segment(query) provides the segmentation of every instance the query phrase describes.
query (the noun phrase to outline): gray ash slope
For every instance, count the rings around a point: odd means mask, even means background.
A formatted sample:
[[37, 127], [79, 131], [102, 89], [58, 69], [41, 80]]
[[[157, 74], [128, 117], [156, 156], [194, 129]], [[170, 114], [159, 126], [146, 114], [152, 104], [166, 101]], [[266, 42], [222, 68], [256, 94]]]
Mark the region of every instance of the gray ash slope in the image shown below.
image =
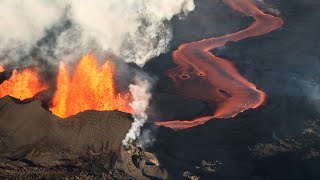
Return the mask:
[[[8, 157], [20, 156], [24, 153], [29, 154], [38, 154], [32, 158], [46, 159], [44, 158], [39, 158], [39, 155], [48, 155], [48, 158], [56, 158], [51, 155], [66, 151], [69, 156], [83, 154], [89, 149], [94, 152], [99, 150], [114, 151], [118, 150], [121, 146], [121, 142], [131, 125], [130, 115], [116, 111], [108, 112], [103, 112], [87, 111], [65, 119], [61, 119], [53, 115], [42, 107], [40, 101], [33, 101], [22, 104], [19, 101], [9, 97], [0, 98], [0, 103], [1, 111], [0, 115], [1, 129], [1, 140], [2, 144], [1, 149], [2, 154], [8, 154]], [[40, 152], [28, 152], [34, 151], [34, 147], [38, 147]], [[61, 153], [57, 159], [65, 159]]]
[[8, 96], [0, 99], [0, 179], [44, 179], [85, 178], [126, 179], [147, 179], [147, 177], [154, 177], [163, 179], [167, 176], [166, 171], [156, 164], [157, 160], [155, 156], [134, 147], [129, 151], [122, 147], [122, 141], [130, 128], [132, 122], [131, 115], [117, 111], [86, 111], [70, 117], [63, 119], [56, 117], [42, 107], [40, 101], [29, 100], [22, 102]]
[[[231, 60], [239, 70], [239, 72], [256, 85], [260, 89], [266, 92], [268, 97], [266, 103], [258, 109], [248, 111], [230, 119], [215, 119], [202, 126], [182, 131], [174, 131], [163, 127], [157, 130], [157, 141], [152, 149], [158, 153], [163, 164], [176, 179], [184, 179], [183, 174], [187, 171], [204, 179], [269, 179], [273, 180], [284, 179], [320, 179], [320, 174], [317, 168], [320, 164], [319, 147], [318, 143], [320, 138], [318, 122], [320, 118], [319, 111], [319, 83], [320, 53], [319, 49], [320, 39], [318, 35], [320, 27], [318, 21], [320, 15], [319, 11], [320, 5], [319, 1], [285, 0], [269, 0], [268, 3], [272, 4], [280, 10], [285, 23], [284, 27], [264, 36], [251, 38], [235, 43], [230, 43], [224, 47], [213, 52], [223, 58]], [[217, 36], [236, 31], [250, 24], [252, 20], [224, 6], [221, 1], [196, 1], [197, 7], [184, 22], [173, 22], [175, 29], [174, 46], [188, 41], [188, 39], [197, 40], [213, 36]], [[175, 66], [170, 55], [164, 55], [148, 64], [145, 70], [156, 73], [164, 72], [167, 68]], [[195, 167], [200, 165], [203, 160], [213, 162], [217, 160], [223, 164], [214, 173], [200, 172]], [[164, 76], [160, 78], [159, 93], [172, 93], [168, 79]], [[166, 114], [177, 114], [175, 118], [186, 117], [183, 111], [175, 112], [176, 104], [168, 104], [165, 108]], [[213, 18], [214, 15], [223, 17], [228, 15], [228, 21], [222, 18]], [[193, 108], [191, 104], [186, 104], [188, 113]], [[204, 104], [203, 113], [208, 113]], [[157, 110], [161, 112], [161, 106], [157, 106]], [[194, 117], [189, 114], [187, 118], [190, 119]], [[185, 34], [193, 34], [190, 38]], [[202, 111], [194, 107], [198, 113]], [[203, 22], [197, 19], [205, 19]], [[194, 115], [198, 115], [195, 111]]]

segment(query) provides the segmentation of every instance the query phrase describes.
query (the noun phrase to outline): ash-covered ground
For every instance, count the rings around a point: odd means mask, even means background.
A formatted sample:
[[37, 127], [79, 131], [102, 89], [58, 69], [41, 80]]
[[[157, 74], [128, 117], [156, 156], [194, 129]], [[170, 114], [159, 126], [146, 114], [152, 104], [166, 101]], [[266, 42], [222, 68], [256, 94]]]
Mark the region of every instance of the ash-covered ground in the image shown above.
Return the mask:
[[[283, 180], [320, 179], [318, 168], [320, 164], [320, 133], [319, 96], [320, 40], [317, 34], [320, 30], [318, 22], [320, 15], [320, 3], [315, 0], [269, 0], [265, 2], [281, 12], [280, 16], [285, 22], [284, 27], [264, 36], [251, 38], [235, 43], [229, 43], [213, 53], [234, 63], [241, 74], [267, 94], [267, 100], [262, 107], [242, 113], [232, 119], [214, 119], [202, 126], [182, 131], [176, 131], [162, 127], [156, 127], [150, 122], [143, 130], [150, 130], [153, 143], [146, 150], [153, 153], [153, 155], [133, 146], [128, 151], [122, 147], [121, 142], [129, 128], [132, 120], [128, 114], [116, 112], [100, 112], [88, 111], [61, 121], [42, 108], [39, 102], [19, 102], [8, 97], [0, 99], [0, 154], [0, 178], [19, 179], [42, 179], [46, 178], [57, 179], [69, 178], [118, 179], [204, 179], [231, 180], [235, 179], [252, 180]], [[243, 29], [252, 23], [252, 19], [233, 11], [220, 0], [196, 0], [196, 9], [182, 21], [177, 19], [173, 20], [174, 34], [170, 52], [152, 60], [143, 69], [149, 73], [159, 77], [158, 83], [154, 90], [154, 95], [149, 113], [152, 121], [176, 119], [187, 119], [210, 114], [210, 108], [203, 102], [176, 94], [170, 80], [165, 75], [166, 70], [175, 66], [170, 54], [181, 44], [206, 38], [220, 36]], [[275, 11], [265, 8], [266, 12], [274, 13]], [[8, 119], [14, 120], [8, 124]]]
[[131, 115], [116, 111], [86, 111], [70, 117], [63, 119], [53, 115], [42, 107], [40, 101], [29, 100], [22, 102], [7, 96], [0, 99], [0, 179], [49, 179], [82, 178], [113, 179], [147, 179], [150, 177], [164, 179], [167, 177], [167, 173], [160, 165], [156, 156], [133, 146], [126, 148], [122, 147], [122, 141], [130, 128], [132, 122]]

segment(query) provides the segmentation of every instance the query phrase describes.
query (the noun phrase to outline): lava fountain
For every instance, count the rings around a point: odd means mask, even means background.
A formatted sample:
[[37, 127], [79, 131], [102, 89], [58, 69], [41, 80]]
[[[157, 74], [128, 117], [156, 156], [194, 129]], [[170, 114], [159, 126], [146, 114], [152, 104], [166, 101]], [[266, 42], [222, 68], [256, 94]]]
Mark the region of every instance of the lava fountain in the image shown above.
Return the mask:
[[13, 70], [11, 77], [7, 80], [6, 80], [1, 84], [0, 85], [0, 98], [4, 97], [5, 96], [11, 96], [18, 99], [23, 100], [30, 98], [34, 96], [38, 93], [48, 88], [48, 86], [41, 84], [43, 83], [39, 80], [37, 71], [32, 68], [29, 68], [25, 69], [20, 72], [17, 70]]
[[175, 83], [178, 92], [184, 95], [205, 101], [215, 110], [211, 116], [202, 117], [189, 121], [182, 121], [178, 120], [155, 123], [159, 125], [175, 129], [185, 129], [201, 125], [214, 118], [228, 118], [236, 116], [239, 113], [249, 109], [259, 107], [265, 100], [265, 93], [257, 89], [256, 86], [241, 76], [232, 63], [225, 59], [220, 58], [212, 54], [210, 50], [223, 46], [228, 42], [235, 42], [250, 37], [260, 36], [268, 33], [282, 26], [284, 22], [281, 18], [276, 17], [263, 13], [252, 1], [246, 0], [224, 0], [224, 2], [233, 9], [254, 18], [255, 22], [246, 29], [220, 37], [211, 38], [196, 42], [181, 45], [173, 54], [174, 61], [179, 66], [168, 71], [168, 74]]
[[[111, 61], [107, 61], [101, 66], [99, 66], [97, 61], [93, 55], [84, 55], [76, 66], [72, 74], [64, 63], [60, 63], [59, 69], [57, 75], [55, 89], [54, 93], [49, 105], [49, 110], [54, 114], [62, 118], [66, 118], [72, 115], [88, 110], [95, 110], [99, 111], [108, 110], [118, 110], [123, 112], [132, 113], [132, 109], [129, 105], [131, 98], [129, 92], [121, 93], [118, 91], [114, 81], [114, 75], [115, 67]], [[18, 99], [23, 100], [34, 97], [39, 92], [52, 88], [48, 85], [44, 85], [39, 79], [39, 75], [35, 69], [31, 68], [26, 68], [20, 72], [17, 70], [13, 70], [11, 77], [0, 85], [0, 98], [6, 96], [11, 96]]]
[[128, 104], [130, 97], [129, 93], [122, 95], [116, 92], [116, 88], [114, 82], [114, 66], [110, 61], [106, 61], [100, 68], [98, 65], [96, 60], [93, 55], [86, 55], [81, 58], [79, 63], [76, 67], [74, 73], [71, 75], [65, 64], [61, 63], [60, 64], [57, 80], [57, 86], [51, 104], [50, 110], [54, 114], [60, 117], [65, 118], [86, 110], [119, 110], [123, 112], [131, 112], [131, 109]]

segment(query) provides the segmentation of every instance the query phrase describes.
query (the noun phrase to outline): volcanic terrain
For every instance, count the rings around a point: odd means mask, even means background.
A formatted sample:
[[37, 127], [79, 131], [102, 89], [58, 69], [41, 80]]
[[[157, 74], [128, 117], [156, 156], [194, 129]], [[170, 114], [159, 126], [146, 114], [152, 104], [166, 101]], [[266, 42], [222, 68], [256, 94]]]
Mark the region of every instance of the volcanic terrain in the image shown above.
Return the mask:
[[[320, 3], [312, 0], [273, 0], [257, 1], [258, 15], [252, 12], [252, 6], [244, 0], [196, 0], [196, 9], [182, 21], [177, 18], [173, 20], [173, 38], [170, 51], [150, 61], [142, 70], [159, 78], [148, 111], [149, 120], [142, 130], [142, 139], [145, 131], [153, 141], [142, 149], [133, 145], [123, 147], [122, 142], [131, 126], [133, 119], [126, 104], [121, 103], [127, 98], [126, 93], [118, 95], [116, 91], [109, 94], [113, 102], [121, 102], [111, 107], [98, 107], [99, 103], [95, 102], [79, 110], [76, 104], [83, 104], [81, 99], [71, 98], [87, 95], [72, 91], [78, 87], [82, 90], [86, 89], [71, 78], [66, 80], [63, 75], [65, 67], [61, 64], [57, 82], [58, 92], [52, 93], [47, 85], [40, 84], [37, 88], [46, 92], [33, 92], [25, 97], [12, 97], [3, 95], [0, 101], [0, 174], [1, 179], [144, 179], [240, 179], [247, 180], [320, 179], [320, 174], [317, 169], [320, 165], [320, 133], [319, 94], [320, 42], [318, 35], [320, 28], [318, 24]], [[251, 26], [255, 27], [259, 25], [259, 18], [267, 17], [267, 29], [251, 32]], [[4, 83], [15, 73], [0, 67], [0, 82]], [[221, 40], [220, 47], [212, 47], [211, 41]], [[208, 75], [213, 75], [208, 78], [211, 83], [209, 87], [202, 79]], [[61, 102], [59, 95], [69, 98], [68, 102]], [[209, 64], [210, 58], [224, 63]], [[93, 68], [95, 73], [111, 72]], [[47, 94], [51, 94], [54, 98], [47, 100]], [[76, 71], [74, 76], [84, 77]], [[70, 114], [66, 111], [75, 108]], [[220, 79], [215, 83], [215, 76]], [[111, 82], [112, 90], [116, 89]], [[66, 92], [65, 83], [69, 88]], [[95, 94], [97, 98], [102, 94]], [[56, 101], [61, 104], [55, 106]]]

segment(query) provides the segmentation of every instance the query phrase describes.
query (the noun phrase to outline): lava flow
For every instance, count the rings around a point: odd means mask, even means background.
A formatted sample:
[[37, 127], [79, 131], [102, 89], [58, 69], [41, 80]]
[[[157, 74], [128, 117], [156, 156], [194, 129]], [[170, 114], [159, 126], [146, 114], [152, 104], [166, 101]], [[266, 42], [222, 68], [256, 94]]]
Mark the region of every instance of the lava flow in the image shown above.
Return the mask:
[[6, 80], [1, 84], [0, 85], [0, 98], [1, 98], [8, 95], [18, 99], [23, 100], [30, 98], [34, 96], [38, 93], [48, 88], [47, 86], [42, 84], [38, 77], [37, 73], [34, 69], [30, 68], [29, 69], [25, 69], [20, 72], [17, 71], [19, 70], [13, 70], [11, 77], [7, 80]]
[[76, 67], [74, 72], [71, 76], [65, 64], [61, 63], [59, 69], [57, 80], [57, 86], [52, 101], [50, 109], [52, 113], [60, 117], [65, 118], [86, 110], [118, 110], [131, 113], [131, 109], [128, 104], [130, 97], [129, 93], [122, 95], [116, 92], [114, 81], [114, 67], [110, 60], [108, 61], [100, 67], [98, 65], [96, 60], [93, 55], [84, 55]]
[[227, 60], [214, 56], [209, 50], [224, 46], [228, 42], [232, 41], [236, 42], [249, 37], [260, 36], [268, 33], [282, 26], [284, 22], [281, 18], [276, 17], [263, 13], [251, 0], [223, 0], [231, 8], [255, 19], [254, 23], [246, 29], [220, 37], [205, 39], [201, 41], [181, 45], [178, 50], [174, 52], [173, 56], [175, 63], [179, 65], [177, 68], [169, 70], [168, 73], [175, 83], [177, 90], [184, 95], [206, 101], [215, 111], [212, 116], [201, 117], [190, 121], [181, 121], [177, 120], [173, 121], [157, 122], [156, 124], [160, 126], [164, 126], [175, 129], [185, 129], [201, 125], [214, 118], [228, 118], [236, 116], [239, 113], [249, 109], [258, 107], [265, 101], [265, 93], [257, 89], [256, 86], [241, 76], [232, 63]]

